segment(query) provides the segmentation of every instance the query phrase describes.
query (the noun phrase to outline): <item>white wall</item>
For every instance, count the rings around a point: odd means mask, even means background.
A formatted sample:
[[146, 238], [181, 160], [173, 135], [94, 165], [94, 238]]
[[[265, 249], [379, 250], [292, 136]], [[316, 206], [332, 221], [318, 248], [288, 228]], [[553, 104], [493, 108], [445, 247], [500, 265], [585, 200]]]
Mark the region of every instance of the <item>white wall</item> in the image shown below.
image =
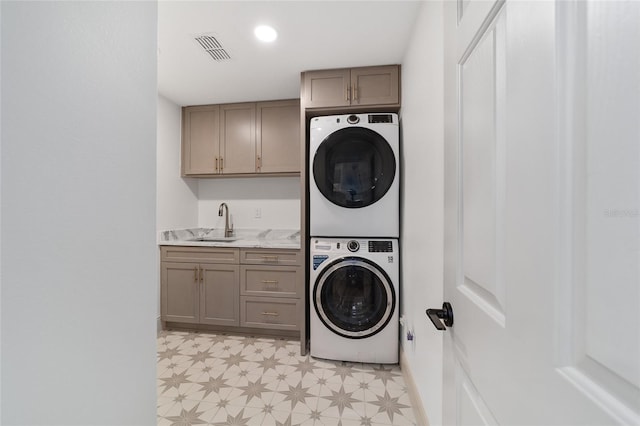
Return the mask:
[[[218, 217], [218, 210], [221, 202], [226, 202], [232, 215], [235, 228], [268, 229], [300, 229], [300, 185], [298, 177], [260, 177], [251, 178], [200, 179], [199, 188], [198, 222], [200, 227], [225, 228], [224, 218]], [[255, 218], [256, 208], [261, 210], [261, 218]]]
[[[418, 17], [412, 37], [402, 64], [402, 111], [403, 175], [401, 248], [402, 252], [402, 312], [408, 325], [402, 332], [402, 344], [407, 358], [409, 370], [417, 384], [424, 407], [431, 425], [442, 424], [442, 332], [437, 332], [424, 313], [427, 308], [439, 308], [443, 301], [443, 186], [444, 182], [443, 107], [443, 2], [425, 1]], [[411, 329], [416, 337], [412, 343], [405, 339], [407, 329]]]
[[[180, 178], [181, 144], [181, 107], [160, 95], [158, 99], [157, 193], [157, 231], [199, 227], [224, 228], [224, 219], [218, 216], [219, 204], [225, 201], [228, 205], [236, 229], [251, 229], [260, 228], [300, 229], [300, 190], [298, 177], [205, 178]], [[256, 218], [256, 209], [260, 210], [260, 218]]]
[[166, 98], [158, 95], [157, 160], [157, 231], [173, 229], [192, 228], [198, 226], [198, 201], [197, 197], [198, 187], [197, 179], [191, 178], [184, 178], [180, 177], [181, 147], [181, 108]]
[[2, 2], [1, 26], [2, 52], [1, 238], [2, 288], [1, 314], [2, 336], [2, 424], [92, 425], [101, 424], [133, 425], [156, 424], [156, 358], [155, 319], [157, 283], [155, 223], [156, 111], [156, 2]]

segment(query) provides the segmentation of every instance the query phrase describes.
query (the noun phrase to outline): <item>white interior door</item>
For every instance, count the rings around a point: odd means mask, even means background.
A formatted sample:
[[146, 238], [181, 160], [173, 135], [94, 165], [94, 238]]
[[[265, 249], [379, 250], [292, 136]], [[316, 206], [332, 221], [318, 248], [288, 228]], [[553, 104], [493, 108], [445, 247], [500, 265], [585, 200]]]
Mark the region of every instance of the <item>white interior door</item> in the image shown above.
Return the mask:
[[454, 321], [445, 338], [444, 416], [445, 424], [539, 424], [640, 424], [640, 3], [591, 1], [461, 1], [446, 3], [445, 27], [446, 79], [445, 299], [453, 305]]

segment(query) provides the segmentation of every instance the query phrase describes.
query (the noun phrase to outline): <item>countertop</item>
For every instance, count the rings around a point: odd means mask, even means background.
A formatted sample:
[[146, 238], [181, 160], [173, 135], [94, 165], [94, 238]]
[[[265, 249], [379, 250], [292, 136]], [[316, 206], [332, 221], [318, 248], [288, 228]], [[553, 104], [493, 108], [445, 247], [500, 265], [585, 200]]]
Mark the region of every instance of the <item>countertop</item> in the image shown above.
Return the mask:
[[158, 239], [158, 245], [185, 246], [218, 247], [241, 248], [265, 248], [300, 249], [300, 234], [299, 230], [276, 229], [240, 229], [234, 230], [234, 237], [238, 239], [231, 241], [189, 241], [197, 238], [216, 237], [220, 237], [224, 235], [224, 229], [202, 228], [193, 228], [189, 229], [172, 230], [160, 232]]

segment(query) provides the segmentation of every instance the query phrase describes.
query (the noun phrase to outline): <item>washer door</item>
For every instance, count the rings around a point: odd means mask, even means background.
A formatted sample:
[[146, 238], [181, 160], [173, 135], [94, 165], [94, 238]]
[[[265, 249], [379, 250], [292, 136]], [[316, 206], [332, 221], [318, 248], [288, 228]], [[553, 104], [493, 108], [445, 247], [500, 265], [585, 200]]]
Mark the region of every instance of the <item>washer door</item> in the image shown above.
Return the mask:
[[361, 127], [348, 127], [332, 133], [322, 141], [315, 154], [313, 162], [313, 176], [317, 187], [326, 199], [341, 207], [350, 208], [360, 208], [368, 206], [378, 201], [384, 196], [391, 186], [396, 174], [396, 160], [392, 149], [384, 138], [375, 131]]
[[388, 275], [375, 264], [367, 259], [356, 257], [346, 257], [337, 260], [328, 265], [321, 273], [316, 281], [313, 292], [314, 306], [319, 317], [326, 327], [341, 336], [356, 339], [369, 337], [381, 331], [390, 320], [395, 307], [395, 293]]

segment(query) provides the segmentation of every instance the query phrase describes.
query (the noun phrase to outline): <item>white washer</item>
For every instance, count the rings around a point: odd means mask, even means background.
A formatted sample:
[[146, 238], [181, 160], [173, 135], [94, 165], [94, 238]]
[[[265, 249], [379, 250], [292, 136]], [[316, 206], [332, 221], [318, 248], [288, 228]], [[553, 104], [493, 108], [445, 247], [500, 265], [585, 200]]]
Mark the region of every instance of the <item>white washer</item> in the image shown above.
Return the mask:
[[374, 363], [397, 363], [399, 347], [399, 272], [398, 239], [312, 238], [310, 246], [311, 265], [310, 274], [310, 355], [316, 357], [334, 360]]
[[309, 203], [310, 235], [332, 237], [374, 237], [399, 238], [399, 129], [397, 113], [369, 113], [315, 117], [311, 119], [310, 127], [309, 188]]

